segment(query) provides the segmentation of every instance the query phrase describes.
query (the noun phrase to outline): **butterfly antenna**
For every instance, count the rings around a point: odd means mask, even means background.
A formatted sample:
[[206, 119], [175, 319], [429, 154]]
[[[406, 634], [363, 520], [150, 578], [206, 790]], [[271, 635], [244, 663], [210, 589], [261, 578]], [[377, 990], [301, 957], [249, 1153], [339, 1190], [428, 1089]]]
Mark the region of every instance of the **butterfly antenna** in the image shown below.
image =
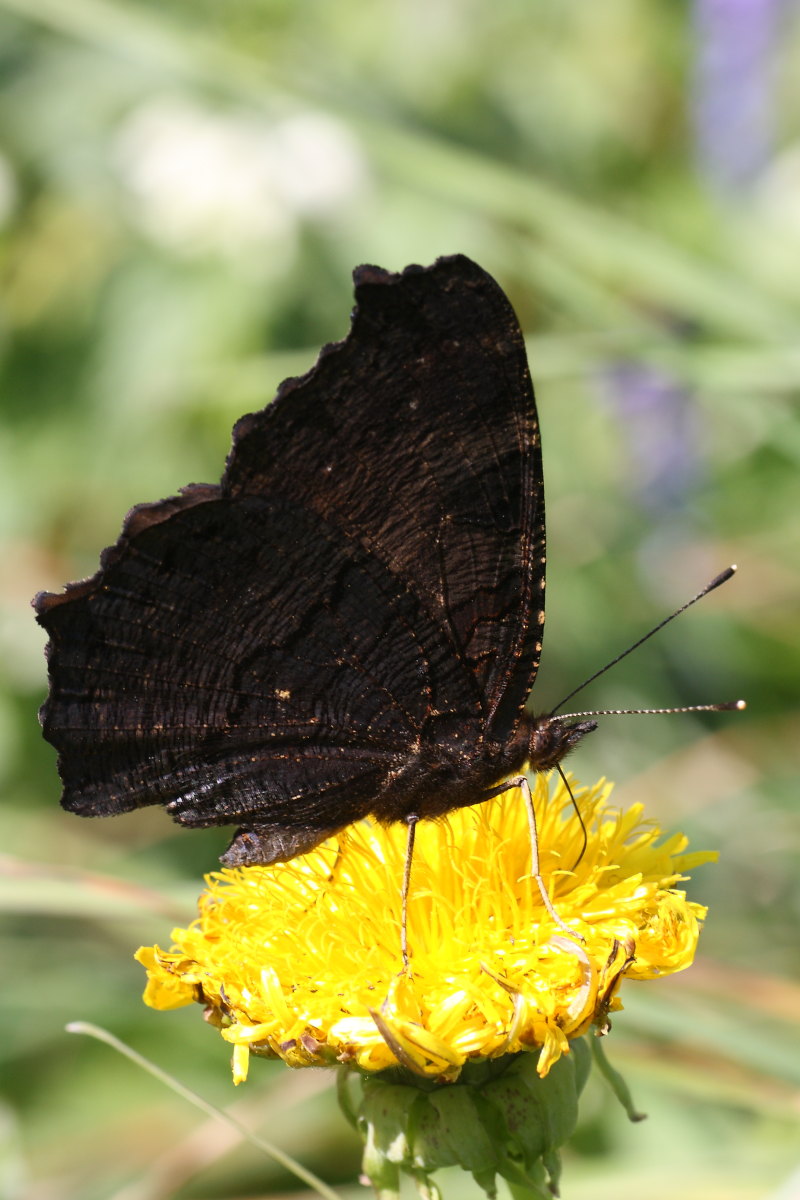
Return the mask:
[[604, 710], [596, 713], [560, 714], [559, 710], [573, 697], [639, 647], [694, 604], [727, 581], [736, 573], [737, 565], [731, 565], [707, 584], [704, 588], [688, 601], [661, 621], [657, 625], [574, 689], [551, 710], [551, 716], [562, 715], [564, 719], [575, 716], [598, 715], [620, 715], [624, 713], [663, 713], [705, 711], [721, 711], [745, 708], [745, 702], [740, 700], [717, 705], [705, 705], [674, 709]]
[[739, 700], [719, 703], [665, 708], [619, 709], [595, 710], [558, 714], [557, 719], [564, 720], [601, 715], [664, 715], [703, 712], [741, 711], [747, 707], [745, 700]]

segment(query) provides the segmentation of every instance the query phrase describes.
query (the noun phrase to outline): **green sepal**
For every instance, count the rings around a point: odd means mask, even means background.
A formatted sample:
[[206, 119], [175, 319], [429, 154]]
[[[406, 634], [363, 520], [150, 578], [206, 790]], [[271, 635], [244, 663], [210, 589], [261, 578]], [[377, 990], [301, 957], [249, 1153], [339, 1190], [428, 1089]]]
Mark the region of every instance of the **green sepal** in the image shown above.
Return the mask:
[[400, 1195], [400, 1165], [409, 1163], [410, 1154], [406, 1132], [409, 1103], [409, 1090], [407, 1086], [387, 1083], [376, 1077], [362, 1079], [363, 1094], [358, 1116], [358, 1127], [364, 1142], [362, 1166], [381, 1200], [392, 1200]]
[[441, 1137], [453, 1155], [454, 1161], [470, 1172], [483, 1172], [494, 1169], [498, 1161], [496, 1142], [486, 1124], [486, 1106], [480, 1104], [480, 1094], [470, 1087], [456, 1084], [428, 1095], [428, 1101], [438, 1115]]
[[574, 1062], [576, 1089], [579, 1098], [582, 1093], [590, 1075], [592, 1066], [592, 1051], [587, 1037], [580, 1037], [570, 1041], [570, 1056]]
[[[591, 1067], [591, 1053], [583, 1038], [570, 1043], [570, 1053], [557, 1060], [543, 1080], [536, 1071], [539, 1055], [535, 1050], [467, 1065], [456, 1083], [437, 1083], [394, 1068], [378, 1075], [362, 1076], [362, 1099], [357, 1111], [357, 1124], [365, 1143], [363, 1169], [382, 1200], [397, 1200], [401, 1171], [412, 1177], [423, 1200], [437, 1200], [438, 1191], [431, 1175], [442, 1167], [459, 1166], [471, 1173], [490, 1198], [496, 1197], [495, 1176], [502, 1175], [515, 1192], [544, 1200], [557, 1194], [561, 1167], [559, 1149], [573, 1133], [577, 1122], [579, 1096]], [[352, 1097], [347, 1097], [352, 1116]]]
[[442, 1135], [440, 1118], [435, 1108], [431, 1105], [429, 1095], [419, 1094], [411, 1101], [408, 1111], [408, 1123], [407, 1128], [411, 1167], [426, 1174], [441, 1167], [456, 1165], [457, 1160]]
[[591, 1054], [598, 1068], [611, 1087], [614, 1094], [625, 1110], [631, 1122], [639, 1122], [646, 1119], [647, 1114], [640, 1112], [636, 1107], [628, 1085], [624, 1078], [618, 1070], [612, 1066], [605, 1054], [601, 1039], [594, 1038], [591, 1045]]

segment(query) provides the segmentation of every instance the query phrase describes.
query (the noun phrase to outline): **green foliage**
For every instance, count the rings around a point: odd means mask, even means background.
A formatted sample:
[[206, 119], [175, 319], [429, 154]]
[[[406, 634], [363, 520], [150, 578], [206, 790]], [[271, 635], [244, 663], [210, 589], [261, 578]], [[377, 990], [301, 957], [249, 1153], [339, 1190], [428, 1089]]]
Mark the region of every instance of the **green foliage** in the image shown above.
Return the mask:
[[[535, 703], [544, 710], [732, 560], [739, 577], [580, 697], [585, 707], [659, 706], [747, 697], [748, 712], [714, 718], [611, 719], [575, 760], [583, 780], [603, 773], [618, 781], [620, 804], [640, 798], [700, 847], [720, 847], [720, 865], [697, 872], [691, 894], [711, 906], [699, 962], [687, 976], [637, 991], [607, 1045], [650, 1120], [630, 1128], [593, 1078], [564, 1170], [566, 1197], [762, 1197], [790, 1172], [797, 1134], [799, 872], [796, 830], [800, 428], [794, 411], [800, 382], [797, 187], [797, 29], [785, 24], [771, 63], [777, 144], [747, 187], [714, 189], [691, 141], [693, 80], [700, 50], [686, 6], [535, 0], [374, 0], [201, 0], [0, 0], [0, 243], [3, 252], [0, 411], [0, 771], [4, 800], [2, 907], [4, 1105], [0, 1118], [0, 1195], [75, 1200], [268, 1195], [291, 1184], [106, 1050], [63, 1033], [67, 1020], [91, 1019], [110, 1028], [217, 1104], [231, 1103], [228, 1064], [193, 1010], [153, 1015], [140, 1004], [141, 973], [129, 955], [190, 915], [200, 877], [223, 847], [220, 833], [181, 834], [160, 811], [85, 823], [58, 810], [54, 754], [40, 741], [34, 713], [45, 692], [42, 638], [27, 603], [34, 592], [91, 573], [130, 505], [220, 474], [233, 419], [269, 400], [281, 378], [307, 370], [321, 344], [346, 333], [352, 266], [367, 260], [392, 268], [461, 250], [495, 274], [512, 297], [526, 330], [543, 425], [550, 530], [548, 635]], [[356, 1190], [359, 1146], [316, 1081], [260, 1062], [234, 1107], [329, 1182]], [[442, 1175], [443, 1195], [470, 1195], [463, 1183]]]

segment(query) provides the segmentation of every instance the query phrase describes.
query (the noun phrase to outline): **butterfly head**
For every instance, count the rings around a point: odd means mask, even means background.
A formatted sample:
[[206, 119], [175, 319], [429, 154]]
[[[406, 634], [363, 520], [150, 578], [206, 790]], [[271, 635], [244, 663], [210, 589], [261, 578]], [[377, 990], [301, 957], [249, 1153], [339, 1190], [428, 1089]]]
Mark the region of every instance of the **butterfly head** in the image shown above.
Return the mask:
[[558, 716], [546, 714], [530, 718], [528, 734], [528, 760], [533, 771], [545, 771], [555, 768], [583, 737], [597, 728], [597, 721], [587, 720], [568, 723]]

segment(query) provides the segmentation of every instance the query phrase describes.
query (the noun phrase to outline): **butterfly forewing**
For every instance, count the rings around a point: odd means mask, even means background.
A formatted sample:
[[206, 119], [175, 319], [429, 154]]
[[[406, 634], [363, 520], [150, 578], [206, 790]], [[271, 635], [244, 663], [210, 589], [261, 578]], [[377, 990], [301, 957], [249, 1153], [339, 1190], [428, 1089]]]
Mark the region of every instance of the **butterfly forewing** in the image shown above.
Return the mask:
[[506, 298], [491, 278], [466, 258], [456, 257], [394, 276], [368, 266], [357, 271], [357, 307], [348, 339], [325, 349], [311, 373], [283, 385], [274, 404], [239, 421], [221, 487], [192, 486], [180, 496], [135, 509], [93, 579], [36, 599], [38, 619], [50, 634], [51, 695], [43, 710], [44, 733], [59, 751], [65, 807], [88, 814], [120, 811], [159, 801], [183, 824], [254, 823], [325, 833], [372, 811], [374, 796], [419, 750], [440, 716], [457, 722], [466, 747], [508, 738], [534, 679], [542, 630], [544, 511], [536, 413], [520, 330]]
[[280, 487], [372, 550], [398, 578], [413, 589], [475, 678], [487, 723], [502, 741], [531, 689], [541, 644], [544, 573], [544, 501], [537, 417], [521, 331], [507, 298], [488, 274], [465, 257], [458, 256], [395, 276], [368, 266], [355, 272], [357, 305], [349, 338], [325, 350], [311, 374], [285, 384], [272, 406], [239, 422], [222, 488], [234, 495]]

